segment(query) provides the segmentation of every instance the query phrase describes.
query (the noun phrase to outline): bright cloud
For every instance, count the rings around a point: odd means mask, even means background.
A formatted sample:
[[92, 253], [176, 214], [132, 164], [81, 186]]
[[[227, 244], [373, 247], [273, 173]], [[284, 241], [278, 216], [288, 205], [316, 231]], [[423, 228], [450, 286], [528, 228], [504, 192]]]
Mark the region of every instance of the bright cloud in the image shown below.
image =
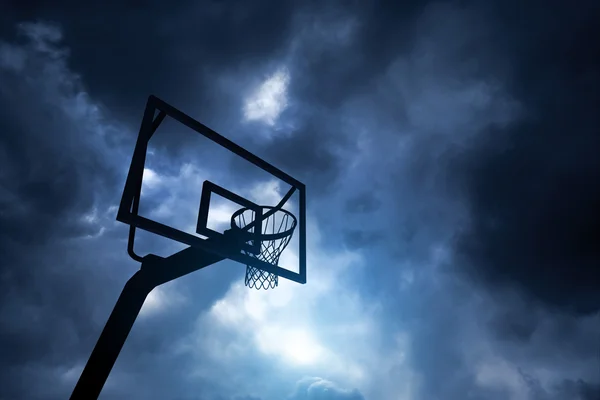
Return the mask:
[[[266, 291], [248, 290], [241, 281], [234, 283], [224, 295], [199, 317], [195, 332], [180, 344], [180, 351], [197, 355], [199, 365], [192, 375], [214, 380], [226, 373], [229, 379], [237, 385], [248, 385], [244, 366], [249, 362], [262, 368], [276, 368], [281, 375], [279, 379], [297, 379], [298, 374], [309, 373], [331, 379], [344, 387], [356, 387], [362, 392], [376, 396], [382, 392], [399, 394], [401, 399], [410, 399], [416, 388], [418, 380], [406, 364], [406, 353], [411, 341], [406, 334], [399, 334], [393, 346], [382, 353], [383, 329], [379, 328], [380, 310], [379, 304], [367, 301], [354, 291], [348, 289], [342, 279], [350, 271], [364, 267], [364, 259], [358, 252], [325, 250], [322, 246], [319, 230], [313, 223], [308, 225], [308, 266], [310, 273], [310, 285], [301, 285], [282, 279], [277, 289]], [[281, 194], [277, 185], [267, 181], [254, 188], [257, 199], [281, 199]], [[297, 263], [295, 253], [286, 251], [281, 263]], [[354, 399], [358, 392], [344, 392], [347, 399]], [[256, 386], [246, 386], [239, 390], [256, 390]], [[214, 367], [206, 367], [207, 357]], [[317, 385], [310, 391], [317, 391]]]
[[319, 362], [325, 350], [316, 338], [313, 332], [306, 328], [290, 328], [278, 326], [271, 327], [267, 326], [258, 333], [256, 339], [257, 344], [260, 350], [266, 354], [280, 357], [289, 363], [296, 364], [313, 364]]
[[143, 174], [142, 185], [142, 193], [144, 193], [145, 189], [153, 189], [159, 186], [162, 182], [161, 177], [153, 170], [149, 168], [144, 168]]
[[259, 121], [271, 126], [275, 124], [279, 116], [288, 105], [287, 90], [290, 80], [289, 71], [285, 68], [281, 68], [265, 80], [251, 95], [247, 97], [243, 109], [245, 121]]
[[237, 207], [230, 203], [214, 203], [210, 205], [208, 216], [207, 226], [212, 229], [218, 231], [223, 231], [229, 227], [232, 215], [239, 209], [239, 206]]
[[[140, 215], [146, 213], [150, 218], [187, 232], [195, 233], [200, 195], [204, 180], [209, 179], [210, 175], [205, 171], [192, 164], [186, 163], [175, 174], [169, 173], [161, 173], [149, 166], [144, 169], [142, 185], [142, 196], [140, 202]], [[145, 209], [147, 199], [151, 196], [162, 200], [149, 209]], [[150, 157], [148, 164], [152, 163], [154, 157]]]
[[[283, 193], [280, 181], [276, 180], [270, 180], [255, 184], [248, 192], [247, 195], [249, 199], [258, 204], [265, 205], [275, 205], [279, 203], [283, 197]], [[293, 196], [283, 207], [285, 209], [293, 212], [293, 208], [295, 204]], [[289, 186], [285, 190], [289, 190]]]
[[176, 290], [176, 282], [169, 282], [153, 289], [147, 297], [140, 311], [140, 316], [145, 317], [157, 314], [160, 312], [165, 311], [174, 306], [179, 305], [185, 302], [185, 297]]

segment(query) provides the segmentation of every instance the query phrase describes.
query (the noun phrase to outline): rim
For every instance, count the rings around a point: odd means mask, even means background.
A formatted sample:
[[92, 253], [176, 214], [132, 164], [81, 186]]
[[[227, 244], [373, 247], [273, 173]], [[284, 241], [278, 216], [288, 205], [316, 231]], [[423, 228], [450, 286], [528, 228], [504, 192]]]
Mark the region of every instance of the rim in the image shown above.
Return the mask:
[[[258, 237], [260, 241], [269, 241], [281, 239], [291, 235], [296, 227], [297, 223], [297, 219], [292, 213], [284, 209], [280, 209], [276, 212], [281, 212], [287, 215], [292, 218], [292, 223], [291, 227], [286, 230], [282, 232], [275, 233], [269, 234], [259, 234]], [[246, 234], [251, 238], [256, 234], [250, 233], [243, 230], [243, 227], [238, 226], [237, 223], [236, 218], [248, 210], [253, 211], [246, 207], [245, 207], [240, 209], [233, 214], [231, 218], [231, 228], [236, 230], [237, 232]], [[276, 208], [272, 206], [262, 206], [263, 210], [265, 209], [270, 210]]]

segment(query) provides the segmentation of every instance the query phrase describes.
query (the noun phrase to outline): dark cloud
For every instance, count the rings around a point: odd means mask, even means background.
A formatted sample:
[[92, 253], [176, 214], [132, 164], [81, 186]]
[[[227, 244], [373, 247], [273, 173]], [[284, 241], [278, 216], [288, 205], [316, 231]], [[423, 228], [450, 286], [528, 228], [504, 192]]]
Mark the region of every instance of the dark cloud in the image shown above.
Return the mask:
[[384, 238], [383, 232], [370, 232], [363, 230], [348, 230], [344, 232], [344, 240], [347, 246], [352, 249], [359, 249], [364, 247], [371, 246], [382, 241]]
[[215, 77], [228, 70], [260, 63], [277, 53], [289, 39], [293, 8], [289, 2], [255, 2], [251, 5], [242, 1], [226, 2], [214, 1], [177, 3], [166, 7], [163, 2], [138, 3], [113, 1], [87, 5], [70, 0], [50, 5], [42, 2], [14, 3], [5, 9], [5, 18], [11, 23], [40, 19], [51, 20], [61, 25], [73, 53], [78, 55], [70, 61], [71, 66], [83, 76], [92, 96], [110, 105], [112, 112], [127, 121], [137, 124], [145, 100], [150, 93], [175, 103], [192, 104], [206, 115], [211, 115], [224, 105], [221, 101], [223, 94], [215, 90]]
[[[594, 41], [598, 6], [586, 1], [584, 11], [552, 3], [552, 12], [539, 14], [536, 7], [518, 5], [518, 18], [513, 4], [488, 3], [484, 6], [434, 7], [420, 18], [422, 45], [405, 63], [431, 56], [435, 67], [418, 63], [416, 72], [405, 66], [398, 70], [419, 89], [404, 104], [425, 109], [420, 118], [409, 108], [395, 121], [398, 138], [406, 130], [417, 132], [409, 135], [410, 153], [398, 153], [397, 160], [408, 160], [406, 168], [398, 161], [390, 173], [394, 178], [397, 206], [392, 223], [398, 233], [390, 246], [394, 254], [387, 266], [368, 273], [386, 283], [409, 271], [416, 288], [397, 302], [398, 326], [409, 325], [414, 339], [411, 349], [413, 366], [423, 373], [422, 398], [509, 398], [511, 378], [496, 387], [482, 385], [477, 374], [477, 366], [469, 356], [483, 342], [495, 349], [491, 352], [508, 363], [508, 376], [519, 368], [531, 372], [543, 365], [554, 370], [560, 383], [563, 376], [582, 377], [581, 386], [593, 388], [598, 378], [598, 322], [590, 324], [577, 315], [597, 312], [599, 303], [597, 235], [598, 219], [598, 162], [596, 157], [598, 120], [598, 40]], [[452, 263], [431, 260], [432, 246], [449, 234], [458, 236], [452, 244]], [[578, 392], [544, 387], [544, 398], [576, 398]], [[491, 298], [485, 309], [472, 309], [482, 296]], [[466, 287], [455, 289], [455, 279], [463, 280]], [[476, 326], [483, 321], [490, 323], [483, 332]], [[575, 316], [565, 317], [558, 311], [575, 312]], [[573, 366], [583, 358], [587, 361], [573, 371]], [[432, 97], [423, 97], [433, 85]], [[524, 386], [524, 377], [519, 377], [517, 386]], [[491, 116], [503, 102], [502, 112]], [[405, 316], [416, 312], [414, 322]], [[449, 276], [448, 271], [461, 272], [458, 276]], [[546, 310], [543, 318], [538, 315], [538, 309]], [[529, 388], [526, 395], [533, 396], [535, 391]], [[467, 90], [480, 86], [487, 90]], [[397, 282], [392, 290], [399, 292]]]
[[[3, 127], [0, 142], [2, 173], [0, 180], [2, 191], [0, 199], [2, 234], [6, 240], [16, 240], [29, 243], [44, 241], [54, 234], [61, 236], [94, 234], [97, 227], [82, 217], [96, 205], [96, 195], [112, 189], [117, 182], [115, 170], [106, 162], [107, 158], [96, 145], [104, 134], [119, 134], [105, 131], [108, 126], [90, 126], [87, 113], [94, 117], [94, 105], [88, 102], [82, 87], [76, 76], [70, 74], [66, 64], [65, 50], [60, 43], [60, 30], [54, 26], [48, 25], [22, 24], [19, 29], [23, 45], [2, 44], [2, 67], [0, 74], [4, 82], [1, 94], [0, 121]], [[102, 120], [93, 121], [102, 125]]]
[[[538, 6], [507, 1], [454, 5], [413, 2], [396, 5], [387, 2], [319, 5], [284, 2], [183, 2], [172, 6], [115, 2], [98, 6], [74, 2], [9, 4], [0, 18], [2, 68], [0, 74], [0, 159], [1, 353], [6, 378], [0, 382], [0, 397], [64, 398], [73, 386], [78, 364], [85, 361], [118, 292], [135, 265], [123, 262], [126, 227], [115, 228], [107, 207], [117, 201], [132, 142], [148, 94], [153, 93], [217, 129], [238, 125], [242, 95], [256, 75], [287, 61], [291, 76], [290, 97], [294, 102], [282, 116], [293, 128], [278, 127], [257, 153], [309, 184], [310, 196], [322, 214], [355, 213], [360, 223], [323, 218], [333, 234], [326, 237], [362, 247], [389, 239], [392, 256], [382, 264], [372, 248], [369, 263], [377, 264], [377, 271], [369, 270], [363, 286], [384, 298], [395, 288], [388, 315], [412, 336], [409, 359], [424, 383], [417, 398], [509, 398], [511, 388], [482, 386], [469, 353], [480, 345], [492, 348], [532, 399], [598, 398], [597, 380], [591, 371], [597, 364], [597, 322], [578, 316], [598, 310], [598, 194], [597, 127], [598, 89], [597, 3], [584, 0], [577, 7], [550, 2]], [[214, 393], [231, 391], [199, 378], [190, 383], [189, 374], [198, 365], [169, 346], [195, 322], [190, 318], [228, 284], [215, 278], [221, 271], [203, 271], [203, 285], [192, 277], [179, 288], [194, 301], [156, 319], [140, 319], [104, 394], [114, 398], [220, 398]], [[363, 395], [316, 378], [302, 381], [290, 399], [364, 399]], [[456, 287], [449, 265], [428, 258], [441, 239], [457, 230], [455, 270], [470, 278]], [[380, 184], [368, 168], [340, 182], [352, 163], [369, 156], [376, 171], [390, 179]], [[63, 29], [68, 50], [51, 24], [27, 24], [15, 35], [14, 23], [39, 19], [54, 21]], [[356, 190], [361, 179], [389, 190], [374, 197]], [[364, 154], [358, 142], [359, 127], [377, 144], [372, 154]], [[417, 282], [407, 295], [398, 294], [397, 274], [408, 273], [404, 280]], [[127, 128], [116, 128], [96, 115], [119, 116]], [[464, 198], [471, 224], [465, 230], [460, 223]], [[551, 385], [536, 376], [538, 370], [552, 370]], [[249, 374], [260, 382], [262, 368], [254, 363]], [[351, 195], [336, 193], [343, 183], [352, 188]], [[233, 134], [252, 135], [252, 127], [246, 126]], [[347, 116], [355, 116], [367, 126], [348, 123]], [[515, 113], [505, 96], [520, 105]], [[179, 140], [167, 135], [161, 146]], [[507, 301], [511, 292], [521, 300]], [[576, 315], [556, 314], [556, 308]], [[401, 153], [400, 142], [411, 150]]]
[[372, 193], [368, 192], [364, 192], [358, 194], [352, 198], [348, 199], [345, 205], [346, 209], [349, 213], [366, 213], [376, 211], [381, 205], [380, 200]]
[[92, 236], [98, 234], [100, 228], [93, 220], [103, 218], [104, 209], [95, 210], [101, 196], [110, 190], [114, 190], [118, 175], [98, 146], [107, 130], [100, 119], [93, 120], [99, 125], [90, 126], [88, 116], [94, 117], [94, 105], [88, 102], [76, 76], [72, 76], [66, 66], [65, 52], [60, 43], [60, 30], [50, 25], [23, 24], [19, 28], [23, 41], [22, 46], [0, 42], [0, 72], [3, 83], [0, 95], [0, 123], [2, 127], [0, 146], [2, 173], [0, 177], [0, 234], [3, 259], [12, 261], [2, 266], [5, 273], [20, 275], [25, 279], [32, 273], [30, 268], [20, 269], [21, 258], [28, 252], [27, 246], [40, 249], [58, 239]]
[[112, 134], [118, 143], [119, 131], [104, 121], [94, 103], [90, 102], [78, 77], [72, 74], [67, 65], [67, 50], [62, 46], [60, 28], [47, 24], [23, 24], [18, 27], [18, 42], [0, 41], [0, 152], [0, 285], [0, 349], [2, 370], [6, 372], [0, 383], [0, 397], [15, 398], [63, 398], [73, 386], [66, 376], [75, 365], [78, 356], [87, 353], [103, 317], [101, 301], [114, 294], [112, 278], [101, 272], [119, 263], [113, 255], [113, 241], [97, 242], [102, 226], [106, 224], [106, 209], [115, 200], [109, 193], [114, 191], [119, 175], [106, 151], [112, 149], [105, 137]]
[[[76, 76], [71, 75], [66, 65], [65, 52], [60, 43], [60, 30], [52, 25], [23, 24], [19, 28], [21, 45], [0, 42], [0, 79], [2, 83], [0, 95], [0, 124], [2, 128], [0, 139], [0, 188], [0, 270], [2, 289], [0, 296], [2, 306], [2, 352], [4, 365], [12, 371], [21, 371], [36, 361], [51, 357], [50, 365], [68, 364], [70, 355], [81, 350], [81, 342], [97, 330], [89, 313], [93, 299], [103, 296], [88, 286], [95, 275], [93, 270], [82, 269], [69, 255], [77, 252], [66, 247], [63, 241], [99, 235], [106, 208], [99, 206], [100, 199], [105, 200], [106, 191], [114, 190], [117, 175], [107, 158], [97, 146], [102, 140], [103, 132], [100, 119], [92, 121], [100, 125], [90, 126], [88, 117], [93, 117], [93, 104], [89, 103]], [[95, 277], [96, 283], [107, 282], [101, 274]]]
[[411, 23], [417, 14], [426, 7], [426, 3], [414, 1], [395, 3], [385, 1], [367, 2], [337, 2], [312, 5], [305, 14], [301, 13], [296, 21], [300, 40], [297, 50], [299, 59], [291, 72], [298, 78], [291, 82], [291, 94], [306, 101], [307, 105], [335, 110], [351, 97], [371, 90], [376, 78], [383, 73], [391, 61], [405, 50], [413, 27]]
[[265, 153], [269, 155], [269, 161], [291, 174], [304, 183], [311, 186], [313, 191], [320, 193], [329, 193], [335, 188], [336, 180], [347, 162], [343, 154], [356, 145], [348, 138], [344, 138], [334, 125], [334, 121], [329, 120], [319, 113], [315, 113], [312, 120], [293, 132], [288, 136], [277, 136], [265, 145]]
[[600, 398], [600, 385], [587, 383], [581, 380], [565, 380], [559, 384], [550, 389], [543, 389], [539, 381], [525, 374], [522, 374], [523, 378], [527, 383], [531, 391], [533, 400], [555, 400], [566, 399], [589, 400], [595, 400]]
[[490, 329], [500, 337], [506, 340], [514, 340], [520, 342], [528, 342], [535, 333], [538, 323], [537, 318], [533, 318], [532, 315], [527, 315], [514, 310], [509, 310], [505, 312], [496, 314], [490, 322]]
[[[596, 183], [600, 178], [600, 164], [595, 149], [600, 147], [598, 108], [600, 87], [598, 41], [589, 39], [600, 35], [595, 19], [600, 14], [598, 6], [588, 7], [586, 15], [554, 5], [556, 14], [532, 17], [535, 11], [527, 9], [536, 33], [523, 32], [524, 26], [512, 19], [504, 21], [509, 32], [518, 32], [522, 38], [510, 54], [513, 72], [513, 91], [527, 112], [522, 118], [503, 129], [494, 132], [494, 138], [478, 142], [467, 155], [465, 186], [467, 190], [472, 222], [470, 227], [459, 239], [458, 249], [475, 275], [492, 287], [516, 286], [526, 295], [551, 307], [579, 313], [597, 312], [600, 308], [599, 265], [600, 192]], [[559, 22], [563, 28], [558, 32], [553, 24]]]
[[[69, 65], [81, 75], [91, 96], [108, 106], [106, 112], [128, 123], [136, 130], [148, 94], [154, 94], [229, 137], [232, 133], [226, 120], [240, 117], [241, 97], [249, 84], [247, 75], [261, 75], [272, 67], [273, 60], [284, 60], [297, 33], [312, 26], [317, 31], [326, 29], [328, 18], [312, 21], [309, 16], [315, 13], [332, 14], [331, 18], [337, 21], [335, 7], [328, 11], [310, 4], [283, 2], [254, 2], [250, 7], [244, 2], [210, 2], [185, 2], [165, 8], [163, 3], [150, 3], [142, 7], [134, 3], [111, 3], [88, 7], [69, 2], [49, 6], [38, 2], [26, 9], [14, 4], [7, 12], [16, 21], [38, 18], [50, 20], [61, 26], [71, 52], [77, 56], [69, 60]], [[302, 123], [293, 134], [275, 140], [264, 149], [268, 159], [298, 174], [314, 186], [322, 187], [334, 181], [343, 166], [329, 146], [349, 146], [340, 134], [331, 137], [330, 133], [340, 130], [328, 122], [329, 118], [317, 112], [310, 115], [311, 124]], [[297, 96], [301, 103], [314, 101], [311, 94], [295, 93], [294, 87], [308, 88], [308, 84], [325, 85], [324, 74], [318, 66], [292, 71], [293, 78], [289, 96]], [[298, 58], [325, 66], [332, 72], [340, 65], [334, 58], [327, 62], [321, 54], [312, 54], [309, 45], [315, 41], [309, 37], [297, 40], [304, 46], [297, 53]], [[169, 148], [173, 157], [180, 157], [179, 150], [192, 140], [192, 135], [157, 135], [153, 145]], [[346, 86], [339, 76], [329, 80], [334, 87], [323, 87], [325, 94], [342, 98], [338, 92]], [[347, 79], [358, 82], [361, 70], [349, 72]], [[337, 46], [334, 40], [325, 48], [331, 52]], [[228, 83], [220, 78], [228, 76], [235, 84]], [[81, 14], [94, 15], [93, 19], [81, 18]]]

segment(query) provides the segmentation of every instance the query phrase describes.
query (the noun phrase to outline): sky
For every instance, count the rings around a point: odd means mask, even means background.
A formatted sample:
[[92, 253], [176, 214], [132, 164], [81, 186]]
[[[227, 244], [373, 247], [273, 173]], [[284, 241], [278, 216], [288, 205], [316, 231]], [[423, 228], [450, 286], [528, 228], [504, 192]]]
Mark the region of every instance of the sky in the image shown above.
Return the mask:
[[[600, 220], [599, 100], [600, 88], [600, 2], [583, 0], [573, 4], [557, 1], [366, 2], [350, 1], [181, 1], [170, 5], [163, 2], [5, 2], [0, 21], [0, 399], [67, 399], [123, 286], [140, 266], [126, 254], [127, 226], [114, 220], [147, 97], [156, 95], [298, 178], [308, 186], [308, 284], [281, 282], [277, 290], [251, 291], [243, 286], [244, 267], [230, 262], [217, 264], [155, 289], [149, 296], [102, 393], [101, 399], [246, 400], [442, 400], [487, 399], [533, 400], [600, 399]], [[157, 135], [144, 183], [145, 211], [193, 226], [199, 198], [193, 196], [205, 178], [216, 176], [258, 200], [276, 198], [288, 190], [213, 154], [196, 153], [187, 135]], [[174, 244], [143, 234], [137, 244], [141, 253], [171, 254], [178, 249]]]

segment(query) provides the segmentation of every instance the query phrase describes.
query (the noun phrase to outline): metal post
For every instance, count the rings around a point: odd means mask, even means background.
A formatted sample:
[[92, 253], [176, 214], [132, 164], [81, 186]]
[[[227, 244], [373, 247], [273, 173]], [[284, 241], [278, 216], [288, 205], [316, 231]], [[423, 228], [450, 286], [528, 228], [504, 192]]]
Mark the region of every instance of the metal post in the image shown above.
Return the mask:
[[70, 398], [72, 400], [90, 400], [97, 399], [112, 369], [148, 294], [157, 286], [184, 275], [222, 260], [223, 257], [194, 248], [188, 248], [167, 258], [150, 255], [145, 257], [140, 270], [131, 277], [126, 284], [110, 316]]

